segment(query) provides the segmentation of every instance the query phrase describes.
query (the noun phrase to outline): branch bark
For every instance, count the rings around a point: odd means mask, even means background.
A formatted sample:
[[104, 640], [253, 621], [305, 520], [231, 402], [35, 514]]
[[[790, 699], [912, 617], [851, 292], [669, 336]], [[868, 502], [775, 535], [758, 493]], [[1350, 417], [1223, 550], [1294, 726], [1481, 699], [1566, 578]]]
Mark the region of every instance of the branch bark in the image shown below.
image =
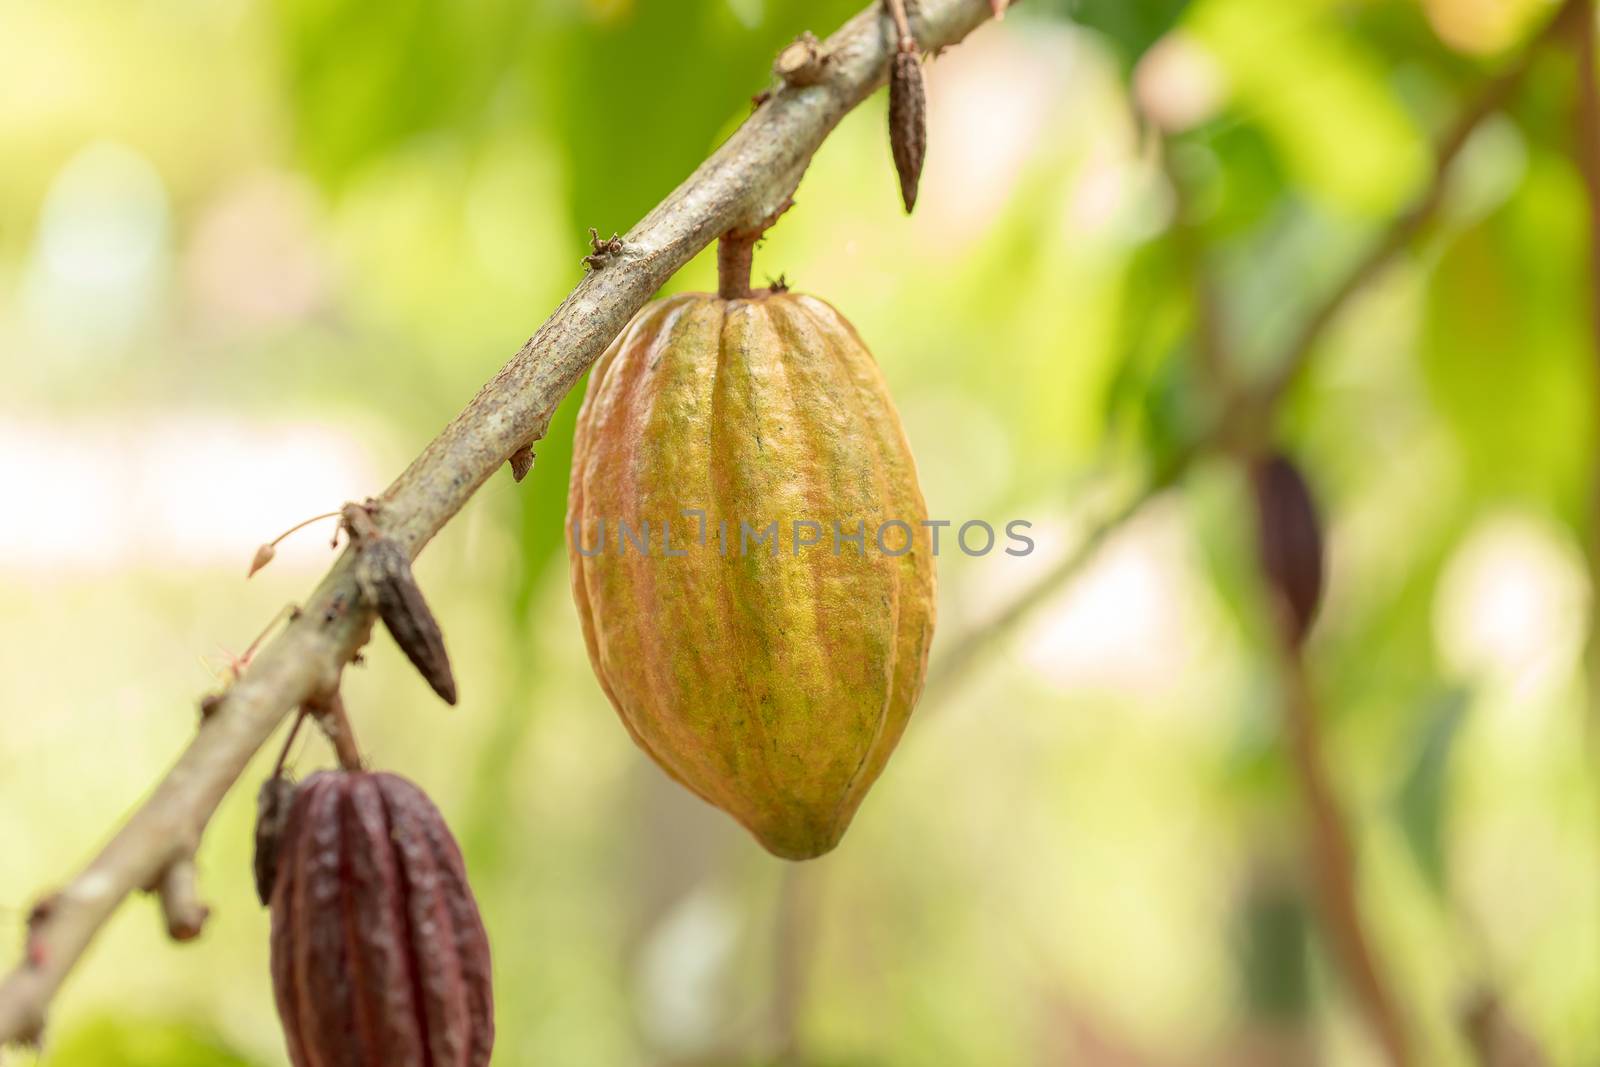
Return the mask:
[[[500, 466], [542, 437], [558, 404], [631, 317], [670, 276], [722, 233], [764, 220], [791, 197], [812, 155], [845, 114], [885, 82], [898, 36], [875, 2], [825, 41], [826, 74], [813, 85], [781, 87], [677, 189], [622, 238], [622, 249], [601, 259], [532, 337], [382, 495], [371, 508], [375, 524], [413, 558]], [[218, 701], [179, 760], [99, 854], [42, 909], [31, 926], [26, 958], [0, 985], [0, 1043], [38, 1038], [50, 1000], [103, 924], [130, 893], [147, 886], [183, 886], [186, 872], [167, 878], [174, 866], [188, 863], [210, 816], [287, 713], [336, 690], [340, 672], [370, 635], [373, 616], [357, 590], [353, 551], [347, 548], [287, 627], [258, 653], [239, 681]], [[956, 44], [994, 13], [986, 0], [921, 0], [915, 19], [917, 39], [929, 50]]]

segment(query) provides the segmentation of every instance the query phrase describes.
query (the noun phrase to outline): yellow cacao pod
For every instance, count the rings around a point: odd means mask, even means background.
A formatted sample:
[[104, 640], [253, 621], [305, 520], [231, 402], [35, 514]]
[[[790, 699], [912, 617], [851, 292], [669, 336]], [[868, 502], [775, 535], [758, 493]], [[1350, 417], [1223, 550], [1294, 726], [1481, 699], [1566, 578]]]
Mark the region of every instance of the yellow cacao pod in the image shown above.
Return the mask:
[[833, 849], [898, 741], [923, 685], [934, 622], [934, 565], [924, 503], [902, 427], [876, 363], [850, 324], [830, 305], [806, 294], [763, 293], [742, 300], [687, 293], [646, 306], [602, 356], [592, 374], [575, 435], [567, 528], [573, 590], [595, 674], [636, 743], [674, 779], [740, 821], [772, 854], [791, 859], [811, 858]]

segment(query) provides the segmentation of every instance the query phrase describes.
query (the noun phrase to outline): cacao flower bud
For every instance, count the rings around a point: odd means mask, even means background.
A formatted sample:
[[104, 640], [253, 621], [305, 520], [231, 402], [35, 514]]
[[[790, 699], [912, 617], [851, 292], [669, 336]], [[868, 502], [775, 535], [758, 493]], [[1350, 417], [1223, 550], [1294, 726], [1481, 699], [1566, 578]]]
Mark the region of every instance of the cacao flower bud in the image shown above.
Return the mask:
[[1296, 646], [1303, 642], [1318, 608], [1324, 581], [1324, 544], [1320, 522], [1312, 492], [1293, 460], [1278, 452], [1252, 465], [1252, 478], [1258, 518], [1258, 539], [1264, 573], [1282, 607], [1289, 636]]
[[369, 536], [363, 540], [358, 558], [356, 576], [364, 597], [376, 607], [386, 627], [407, 657], [446, 704], [454, 705], [457, 700], [457, 689], [439, 626], [417, 584], [408, 558], [398, 544], [388, 538]]
[[457, 847], [438, 810], [413, 783], [386, 773], [326, 772], [311, 776], [298, 788], [279, 845], [271, 903], [271, 968], [277, 1004], [294, 1067], [482, 1067], [488, 1063], [494, 1037], [489, 946]]
[[913, 44], [911, 50], [902, 49], [895, 54], [890, 73], [889, 125], [892, 154], [899, 179], [904, 207], [907, 214], [911, 213], [916, 202], [921, 173], [926, 153], [926, 103], [921, 62]]
[[279, 773], [264, 781], [258, 793], [253, 872], [258, 896], [263, 906], [270, 906], [282, 837], [296, 790], [295, 784]]
[[898, 742], [922, 689], [934, 621], [934, 565], [925, 507], [908, 445], [879, 368], [853, 329], [833, 307], [809, 295], [766, 291], [738, 299], [687, 293], [645, 307], [596, 364], [575, 433], [567, 528], [573, 590], [595, 674], [632, 737], [670, 776], [743, 823], [770, 852], [788, 859], [808, 859], [833, 849]]

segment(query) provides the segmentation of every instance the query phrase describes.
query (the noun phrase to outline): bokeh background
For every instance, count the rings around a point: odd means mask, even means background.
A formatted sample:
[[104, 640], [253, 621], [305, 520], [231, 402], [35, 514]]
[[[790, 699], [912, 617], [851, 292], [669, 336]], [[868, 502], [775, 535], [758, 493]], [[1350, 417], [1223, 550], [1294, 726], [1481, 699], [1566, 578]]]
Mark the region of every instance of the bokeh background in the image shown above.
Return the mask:
[[[255, 546], [297, 520], [381, 489], [577, 282], [587, 227], [625, 231], [744, 117], [777, 49], [800, 30], [831, 31], [861, 0], [0, 0], [0, 923], [17, 932], [33, 898], [84, 861], [195, 729], [195, 701], [283, 604], [303, 595], [330, 560], [327, 526], [298, 534], [254, 581], [243, 576]], [[632, 747], [592, 677], [569, 598], [561, 531], [574, 400], [564, 406], [527, 482], [496, 476], [417, 565], [449, 636], [464, 699], [444, 710], [380, 634], [346, 694], [371, 759], [422, 783], [459, 833], [496, 948], [500, 1065], [1363, 1065], [1383, 1062], [1318, 927], [1254, 551], [1248, 489], [1232, 463], [1205, 461], [1112, 533], [1079, 576], [930, 687], [899, 751], [836, 854], [799, 868], [769, 858], [729, 821], [673, 786]], [[1308, 309], [1429, 180], [1433, 137], [1554, 10], [1546, 0], [1032, 0], [929, 64], [930, 152], [916, 216], [900, 213], [879, 94], [829, 138], [755, 268], [835, 301], [874, 348], [900, 404], [934, 516], [1035, 523], [1032, 557], [942, 555], [937, 662], [974, 640], [1186, 439], [1205, 414], [1169, 169], [1190, 185], [1190, 217], [1244, 372], [1260, 373]], [[1574, 61], [1555, 47], [1466, 147], [1436, 221], [1338, 317], [1273, 423], [1322, 499], [1331, 543], [1329, 596], [1307, 652], [1331, 771], [1356, 836], [1363, 915], [1428, 1066], [1475, 1063], [1458, 1018], [1464, 999], [1488, 989], [1554, 1065], [1600, 1063], [1600, 801], [1585, 662], [1595, 615], [1586, 550], [1598, 468], [1587, 208], [1574, 156]], [[221, 808], [199, 858], [214, 918], [198, 944], [170, 946], [147, 899], [122, 909], [58, 1000], [43, 1065], [283, 1065], [266, 968], [266, 925], [248, 880], [253, 795], [269, 754]], [[671, 287], [711, 287], [713, 262], [702, 255]], [[332, 762], [319, 739], [296, 750], [300, 773]], [[1170, 134], [1168, 169], [1144, 113]]]

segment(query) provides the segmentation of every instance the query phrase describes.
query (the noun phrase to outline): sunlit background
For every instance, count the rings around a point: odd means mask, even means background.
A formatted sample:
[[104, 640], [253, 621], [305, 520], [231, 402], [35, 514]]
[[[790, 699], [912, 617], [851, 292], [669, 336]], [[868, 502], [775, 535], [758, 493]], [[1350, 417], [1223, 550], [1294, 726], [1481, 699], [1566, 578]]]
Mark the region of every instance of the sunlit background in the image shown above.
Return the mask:
[[[301, 519], [381, 490], [578, 280], [587, 227], [625, 231], [742, 120], [776, 50], [801, 29], [829, 32], [864, 0], [0, 0], [0, 924], [17, 931], [32, 899], [85, 861], [195, 730], [197, 698], [330, 561], [327, 525], [296, 534], [265, 573], [243, 580], [254, 546]], [[495, 947], [500, 1064], [869, 1067], [1363, 1065], [1383, 1062], [1314, 919], [1299, 798], [1283, 750], [1245, 486], [1229, 464], [1206, 462], [1113, 534], [1082, 574], [927, 693], [900, 749], [835, 855], [793, 868], [664, 778], [631, 744], [590, 673], [569, 595], [561, 532], [573, 408], [568, 402], [524, 484], [497, 475], [419, 560], [418, 573], [444, 624], [464, 697], [445, 710], [381, 635], [345, 693], [371, 759], [427, 788], [459, 835]], [[1032, 586], [1196, 426], [1190, 300], [1171, 232], [1175, 204], [1149, 124], [1169, 130], [1244, 365], [1259, 372], [1308, 307], [1429, 179], [1432, 138], [1553, 10], [1545, 0], [1030, 0], [929, 64], [929, 157], [915, 217], [901, 215], [878, 96], [849, 117], [823, 148], [755, 269], [832, 300], [858, 326], [891, 380], [935, 517], [1033, 522], [1036, 554], [940, 558], [940, 661]], [[1593, 616], [1585, 548], [1597, 465], [1586, 207], [1573, 157], [1573, 60], [1556, 49], [1468, 145], [1437, 223], [1338, 319], [1275, 424], [1324, 503], [1331, 553], [1328, 599], [1308, 650], [1333, 775], [1356, 832], [1363, 914], [1429, 1067], [1474, 1063], [1457, 1016], [1471, 994], [1488, 988], [1556, 1065], [1600, 1062], [1600, 791], [1589, 745], [1585, 647]], [[221, 807], [199, 857], [213, 920], [196, 945], [167, 944], [153, 903], [135, 899], [104, 933], [54, 1006], [44, 1065], [285, 1065], [267, 974], [267, 922], [248, 881], [253, 795], [268, 754]], [[300, 773], [332, 762], [317, 740], [296, 751]], [[714, 284], [704, 255], [672, 287]]]

